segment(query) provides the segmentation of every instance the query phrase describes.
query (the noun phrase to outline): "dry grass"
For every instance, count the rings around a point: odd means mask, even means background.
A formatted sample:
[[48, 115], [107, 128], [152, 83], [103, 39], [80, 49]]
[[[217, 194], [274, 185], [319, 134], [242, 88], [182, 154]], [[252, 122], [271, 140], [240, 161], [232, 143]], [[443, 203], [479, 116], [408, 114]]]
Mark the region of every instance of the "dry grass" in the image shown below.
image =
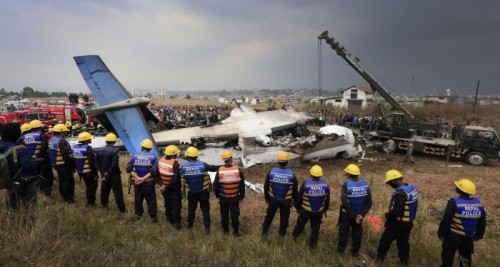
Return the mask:
[[478, 125], [500, 129], [500, 121], [498, 118], [498, 114], [500, 114], [500, 105], [489, 105], [477, 106], [474, 113], [472, 105], [443, 104], [429, 104], [424, 107], [409, 107], [410, 111], [418, 118], [432, 120], [436, 114], [444, 118], [451, 123], [463, 123], [473, 125]]

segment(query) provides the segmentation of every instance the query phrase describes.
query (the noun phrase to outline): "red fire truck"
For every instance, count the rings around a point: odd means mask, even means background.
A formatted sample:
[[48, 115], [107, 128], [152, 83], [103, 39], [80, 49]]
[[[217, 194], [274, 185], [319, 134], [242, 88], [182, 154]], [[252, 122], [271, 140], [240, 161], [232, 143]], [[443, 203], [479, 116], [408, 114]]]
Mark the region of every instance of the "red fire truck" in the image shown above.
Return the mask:
[[42, 109], [52, 114], [55, 118], [55, 120], [60, 121], [64, 123], [69, 120], [74, 124], [77, 122], [83, 124], [87, 123], [87, 117], [85, 111], [82, 109], [74, 106], [66, 105], [41, 105], [37, 107]]
[[17, 110], [12, 112], [8, 111], [9, 112], [0, 112], [0, 123], [18, 122], [22, 124], [36, 119], [42, 121], [45, 125], [50, 126], [53, 124], [54, 115], [47, 111], [43, 109], [24, 109], [22, 110]]

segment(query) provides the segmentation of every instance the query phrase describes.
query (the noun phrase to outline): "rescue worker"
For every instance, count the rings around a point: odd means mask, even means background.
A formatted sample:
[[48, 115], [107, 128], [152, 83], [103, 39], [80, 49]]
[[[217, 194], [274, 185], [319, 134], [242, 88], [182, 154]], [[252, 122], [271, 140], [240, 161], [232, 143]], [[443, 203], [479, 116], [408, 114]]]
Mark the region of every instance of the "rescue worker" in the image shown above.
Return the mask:
[[181, 175], [184, 188], [188, 191], [187, 197], [188, 199], [188, 228], [192, 228], [195, 217], [195, 213], [198, 203], [200, 204], [200, 208], [203, 214], [203, 221], [206, 233], [210, 233], [210, 204], [209, 200], [210, 194], [210, 179], [207, 173], [207, 171], [217, 172], [219, 166], [209, 165], [197, 159], [199, 154], [198, 150], [194, 147], [189, 147], [185, 153], [187, 161], [181, 167]]
[[241, 169], [237, 165], [233, 165], [233, 153], [229, 150], [224, 150], [221, 155], [222, 160], [224, 161], [224, 165], [217, 170], [214, 182], [214, 192], [219, 201], [222, 227], [225, 234], [229, 234], [229, 213], [231, 213], [231, 223], [233, 230], [233, 234], [236, 238], [240, 236], [239, 227], [239, 221], [240, 209], [239, 204], [245, 197], [245, 186], [244, 175]]
[[309, 244], [310, 249], [315, 249], [318, 240], [320, 227], [321, 225], [323, 216], [329, 208], [330, 196], [330, 191], [327, 182], [321, 178], [323, 175], [323, 169], [318, 165], [314, 165], [310, 170], [311, 179], [308, 179], [302, 184], [298, 194], [298, 200], [295, 206], [299, 214], [296, 225], [292, 233], [294, 240], [300, 235], [308, 221], [310, 221], [311, 233]]
[[372, 198], [369, 186], [364, 180], [358, 178], [361, 173], [359, 167], [354, 164], [349, 164], [344, 170], [348, 180], [342, 185], [341, 192], [341, 204], [338, 223], [339, 233], [339, 238], [337, 250], [340, 254], [343, 254], [347, 245], [350, 230], [352, 230], [352, 238], [351, 242], [352, 248], [351, 255], [355, 257], [359, 256], [359, 251], [361, 246], [362, 234], [362, 221], [371, 208], [372, 204]]
[[86, 132], [87, 131], [93, 135], [97, 135], [96, 129], [92, 123], [87, 123], [87, 124], [83, 126], [82, 130], [86, 128]]
[[390, 136], [386, 143], [387, 145], [387, 150], [386, 155], [387, 161], [391, 161], [393, 156], [393, 154], [396, 148], [396, 143]]
[[95, 163], [95, 155], [93, 150], [90, 144], [92, 140], [92, 135], [87, 132], [83, 132], [78, 135], [78, 144], [74, 145], [73, 150], [73, 157], [75, 161], [76, 170], [81, 179], [83, 179], [86, 186], [86, 197], [88, 206], [95, 206], [96, 198], [96, 193], [98, 184], [97, 181], [98, 177], [97, 170]]
[[181, 197], [182, 199], [181, 187], [180, 166], [177, 160], [177, 155], [181, 152], [176, 145], [168, 145], [165, 150], [165, 157], [161, 158], [158, 164], [159, 175], [161, 179], [158, 182], [160, 186], [160, 191], [164, 198], [164, 204], [167, 221], [177, 229], [181, 229], [181, 210], [182, 204]]
[[440, 223], [439, 228], [437, 233], [439, 238], [442, 242], [442, 251], [441, 256], [442, 262], [441, 266], [445, 267], [449, 266], [453, 266], [454, 259], [457, 249], [459, 253], [459, 266], [472, 266], [472, 254], [474, 250], [474, 242], [483, 238], [486, 226], [486, 211], [479, 199], [471, 196], [476, 193], [476, 187], [474, 183], [468, 179], [462, 179], [455, 182], [456, 188], [455, 190], [459, 197], [449, 199], [444, 215]]
[[407, 141], [406, 144], [406, 154], [404, 162], [407, 163], [409, 161], [412, 163], [410, 164], [414, 164], [414, 160], [412, 155], [414, 147], [413, 142], [411, 141]]
[[0, 136], [1, 134], [0, 148], [0, 153], [7, 154], [7, 158], [10, 174], [14, 182], [8, 187], [6, 196], [7, 208], [9, 212], [17, 211], [31, 219], [31, 223], [35, 221], [36, 215], [37, 193], [36, 181], [37, 171], [37, 159], [32, 157], [20, 139], [21, 133], [20, 127], [18, 123], [6, 123], [1, 125]]
[[30, 132], [31, 128], [30, 124], [29, 123], [25, 123], [20, 126], [21, 133], [21, 137], [22, 137]]
[[74, 194], [75, 184], [73, 174], [75, 170], [75, 165], [71, 151], [70, 145], [65, 138], [69, 131], [65, 124], [59, 124], [53, 127], [53, 136], [49, 143], [49, 157], [52, 165], [55, 169], [57, 173], [59, 181], [59, 190], [64, 202], [70, 204], [75, 203]]
[[48, 147], [49, 139], [43, 130], [44, 124], [39, 120], [32, 120], [30, 123], [31, 131], [27, 134], [22, 137], [25, 145], [30, 156], [33, 156], [38, 159], [38, 172], [41, 178], [38, 182], [39, 190], [49, 197], [51, 196], [52, 187], [54, 178], [51, 163], [48, 154]]
[[[69, 130], [67, 136], [71, 136], [72, 134], [71, 129], [72, 131], [72, 122], [69, 120], [67, 120], [65, 124], [68, 130]], [[60, 122], [58, 123], [63, 123], [61, 122]]]
[[146, 201], [149, 217], [150, 215], [152, 222], [156, 223], [158, 222], [157, 215], [157, 204], [155, 186], [156, 182], [158, 158], [150, 151], [153, 147], [153, 143], [150, 139], [145, 139], [140, 143], [142, 150], [140, 153], [133, 154], [131, 159], [127, 166], [127, 173], [130, 173], [134, 186], [134, 206], [135, 214], [139, 219], [144, 213], [143, 203], [145, 199]]
[[418, 191], [415, 185], [405, 183], [402, 174], [396, 170], [390, 170], [386, 172], [385, 183], [393, 188], [394, 188], [391, 198], [388, 212], [385, 213], [386, 222], [384, 231], [381, 237], [378, 248], [376, 261], [383, 262], [392, 242], [396, 239], [398, 251], [398, 255], [400, 259], [400, 263], [404, 265], [408, 264], [410, 251], [409, 238], [417, 212], [418, 202]]
[[71, 128], [72, 131], [71, 132], [72, 136], [78, 136], [80, 132], [80, 129], [79, 124], [74, 124]]
[[112, 189], [115, 201], [121, 213], [126, 213], [126, 206], [124, 201], [121, 177], [121, 173], [119, 165], [119, 150], [114, 146], [117, 139], [117, 136], [113, 133], [108, 133], [105, 137], [106, 146], [103, 148], [96, 151], [96, 167], [100, 174], [101, 178], [101, 189], [100, 200], [103, 207], [108, 208], [109, 198]]
[[283, 236], [286, 235], [286, 231], [288, 227], [290, 214], [290, 210], [293, 204], [297, 202], [298, 198], [298, 181], [295, 175], [291, 169], [287, 168], [289, 157], [288, 152], [280, 152], [277, 156], [279, 167], [276, 167], [270, 170], [266, 177], [264, 184], [264, 196], [265, 200], [268, 205], [265, 218], [262, 227], [262, 233], [267, 234], [276, 212], [279, 208], [280, 212], [279, 236]]
[[104, 125], [98, 124], [95, 131], [96, 135], [104, 135], [105, 133], [105, 128], [102, 126]]

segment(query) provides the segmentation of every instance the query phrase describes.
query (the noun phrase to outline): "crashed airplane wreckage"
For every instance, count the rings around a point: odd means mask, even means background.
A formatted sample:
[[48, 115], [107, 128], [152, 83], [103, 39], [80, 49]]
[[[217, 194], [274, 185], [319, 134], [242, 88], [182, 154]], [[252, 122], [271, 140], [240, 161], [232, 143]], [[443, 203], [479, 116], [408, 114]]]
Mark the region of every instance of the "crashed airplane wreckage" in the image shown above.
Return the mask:
[[[329, 159], [337, 157], [347, 158], [360, 156], [363, 151], [352, 131], [340, 126], [328, 126], [321, 128], [318, 134], [311, 134], [307, 129], [305, 122], [314, 118], [310, 114], [289, 109], [258, 112], [242, 105], [232, 110], [230, 117], [224, 120], [219, 124], [205, 127], [195, 127], [176, 129], [151, 133], [147, 127], [158, 120], [145, 106], [150, 102], [144, 98], [133, 98], [106, 66], [99, 56], [79, 56], [74, 58], [77, 65], [84, 79], [100, 106], [89, 113], [112, 126], [129, 153], [136, 153], [141, 151], [140, 142], [147, 138], [154, 140], [155, 144], [154, 152], [159, 155], [157, 146], [165, 146], [170, 144], [183, 145], [194, 145], [201, 149], [212, 146], [237, 146], [242, 164], [244, 168], [258, 164], [276, 161], [276, 155], [282, 151], [288, 151], [291, 160], [309, 161], [316, 159]], [[213, 157], [203, 159], [203, 152], [199, 159], [215, 164]], [[98, 147], [99, 142], [94, 142], [94, 146]]]
[[344, 127], [334, 125], [321, 128], [318, 134], [311, 134], [306, 127], [305, 122], [314, 118], [305, 112], [297, 112], [292, 109], [257, 112], [251, 108], [241, 105], [231, 111], [231, 116], [218, 125], [177, 129], [153, 133], [153, 137], [158, 145], [179, 144], [191, 144], [201, 148], [224, 145], [229, 146], [237, 144], [237, 148], [242, 151], [240, 159], [244, 168], [263, 163], [275, 162], [277, 154], [282, 151], [287, 151], [291, 160], [309, 161], [315, 159], [329, 159], [339, 156], [345, 158], [360, 156], [362, 149], [352, 131]]

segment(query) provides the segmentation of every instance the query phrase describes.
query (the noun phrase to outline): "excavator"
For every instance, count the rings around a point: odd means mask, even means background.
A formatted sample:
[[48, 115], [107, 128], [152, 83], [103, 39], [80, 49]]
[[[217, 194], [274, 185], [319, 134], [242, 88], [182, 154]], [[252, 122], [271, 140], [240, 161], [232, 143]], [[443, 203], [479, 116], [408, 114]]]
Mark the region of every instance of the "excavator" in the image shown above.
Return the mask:
[[375, 126], [375, 131], [368, 133], [367, 137], [385, 152], [387, 150], [386, 141], [391, 137], [396, 141], [398, 149], [405, 150], [407, 142], [413, 142], [415, 151], [421, 152], [427, 154], [440, 155], [447, 156], [447, 160], [451, 158], [458, 158], [463, 159], [468, 163], [474, 165], [482, 165], [486, 163], [488, 159], [494, 159], [498, 160], [500, 157], [500, 139], [495, 129], [478, 126], [460, 126], [456, 140], [440, 138], [439, 131], [440, 125], [436, 123], [430, 123], [419, 121], [391, 95], [389, 91], [368, 72], [361, 64], [359, 58], [354, 56], [330, 36], [326, 30], [317, 37], [320, 43], [324, 41], [359, 74], [367, 81], [373, 92], [381, 95], [392, 107], [392, 111], [386, 115], [379, 102], [379, 109], [384, 118]]

